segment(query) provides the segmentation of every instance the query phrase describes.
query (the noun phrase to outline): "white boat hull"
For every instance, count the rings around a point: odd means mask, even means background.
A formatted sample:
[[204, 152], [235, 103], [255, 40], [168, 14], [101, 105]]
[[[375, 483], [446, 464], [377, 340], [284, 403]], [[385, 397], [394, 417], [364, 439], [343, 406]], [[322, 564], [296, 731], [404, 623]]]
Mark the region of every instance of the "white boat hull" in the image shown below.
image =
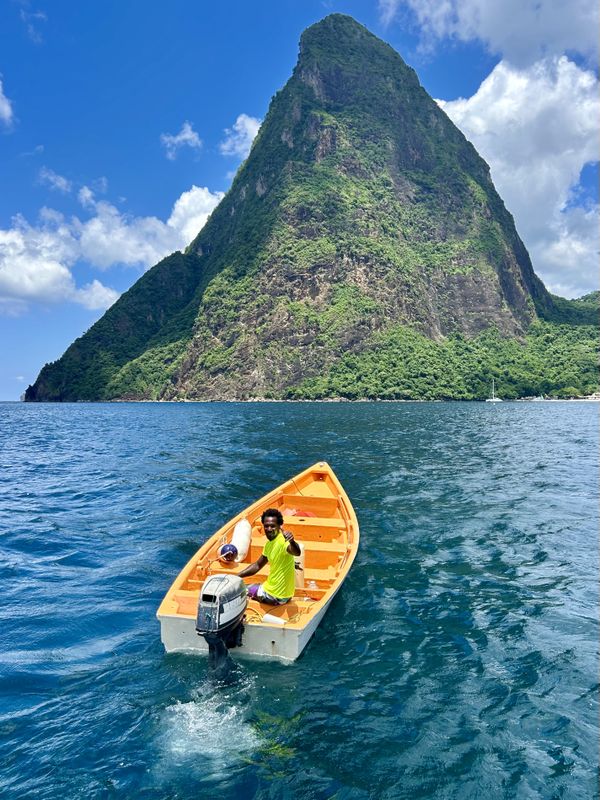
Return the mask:
[[[236, 657], [244, 657], [261, 658], [286, 662], [297, 660], [310, 640], [328, 608], [334, 595], [328, 601], [312, 618], [305, 628], [299, 629], [274, 624], [244, 623], [243, 645], [230, 651]], [[203, 637], [196, 632], [196, 618], [174, 615], [161, 617], [161, 639], [167, 653], [179, 652], [208, 655], [208, 646]]]

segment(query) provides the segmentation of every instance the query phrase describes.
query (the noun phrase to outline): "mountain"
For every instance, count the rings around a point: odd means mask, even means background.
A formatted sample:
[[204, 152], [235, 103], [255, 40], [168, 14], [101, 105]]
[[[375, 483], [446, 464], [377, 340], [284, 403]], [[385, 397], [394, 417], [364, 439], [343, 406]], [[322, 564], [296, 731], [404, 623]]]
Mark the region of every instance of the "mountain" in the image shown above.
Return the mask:
[[600, 304], [600, 290], [595, 290], [577, 299], [577, 303], [587, 304], [598, 307]]
[[[303, 33], [298, 62], [286, 86], [275, 95], [247, 160], [239, 169], [231, 188], [185, 253], [174, 253], [151, 269], [54, 363], [45, 366], [26, 394], [26, 400], [181, 399], [234, 399], [303, 397], [477, 397], [486, 395], [493, 374], [505, 396], [595, 386], [590, 328], [597, 316], [589, 303], [577, 305], [549, 294], [535, 273], [512, 218], [492, 184], [488, 166], [419, 83], [417, 76], [394, 50], [349, 17], [333, 13]], [[561, 366], [570, 364], [573, 338], [586, 342], [565, 386]], [[543, 345], [551, 337], [556, 353], [546, 364]]]

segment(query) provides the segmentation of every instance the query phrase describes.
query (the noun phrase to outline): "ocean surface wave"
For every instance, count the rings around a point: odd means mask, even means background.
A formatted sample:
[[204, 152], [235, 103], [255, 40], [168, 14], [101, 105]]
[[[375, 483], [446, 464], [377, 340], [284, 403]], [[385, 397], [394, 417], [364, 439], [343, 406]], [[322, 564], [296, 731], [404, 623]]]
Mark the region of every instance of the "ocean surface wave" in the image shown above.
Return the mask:
[[[369, 798], [597, 798], [598, 728], [598, 420], [597, 404], [332, 403], [32, 405], [0, 403], [0, 575], [3, 579], [0, 732], [0, 796], [19, 798], [240, 798], [311, 800]], [[199, 544], [228, 518], [282, 480], [322, 458], [330, 462], [351, 497], [361, 524], [361, 548], [350, 574], [302, 658], [291, 666], [244, 660], [230, 685], [215, 683], [203, 659], [163, 653], [155, 611], [171, 581]]]

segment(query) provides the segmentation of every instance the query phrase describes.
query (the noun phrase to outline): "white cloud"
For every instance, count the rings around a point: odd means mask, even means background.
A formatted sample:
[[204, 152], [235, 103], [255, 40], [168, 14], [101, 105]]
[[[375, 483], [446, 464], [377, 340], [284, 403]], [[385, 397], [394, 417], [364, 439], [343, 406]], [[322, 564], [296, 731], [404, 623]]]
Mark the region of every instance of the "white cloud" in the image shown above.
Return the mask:
[[83, 207], [93, 207], [95, 203], [95, 196], [93, 191], [86, 185], [85, 185], [80, 188], [77, 196], [80, 203]]
[[7, 317], [18, 317], [24, 314], [28, 311], [28, 307], [27, 303], [21, 300], [0, 295], [0, 316]]
[[129, 265], [138, 265], [149, 266], [175, 250], [181, 249], [186, 243], [181, 232], [155, 217], [130, 217], [121, 213], [116, 207], [107, 202], [97, 202], [94, 206], [95, 215], [82, 223], [78, 218], [73, 221], [73, 229], [78, 240], [81, 257], [90, 264], [101, 269], [106, 269], [117, 263]]
[[79, 261], [100, 269], [106, 269], [116, 264], [150, 266], [172, 252], [184, 248], [198, 232], [223, 196], [220, 192], [212, 193], [206, 188], [194, 186], [178, 198], [167, 221], [163, 222], [156, 217], [133, 217], [121, 213], [116, 207], [105, 201], [97, 202], [89, 187], [81, 187], [79, 199], [91, 216], [84, 220], [74, 217], [67, 219], [55, 209], [42, 208], [37, 225], [31, 225], [21, 216], [14, 217], [12, 228], [0, 231], [0, 313], [23, 313], [31, 302], [54, 303], [66, 301], [78, 303], [88, 308], [106, 308], [116, 300], [119, 294], [96, 279], [82, 287], [77, 287], [72, 274], [72, 267]]
[[222, 154], [237, 156], [242, 159], [246, 158], [260, 127], [261, 120], [254, 118], [242, 113], [237, 118], [232, 128], [225, 129], [226, 138], [220, 143], [219, 147]]
[[6, 96], [4, 93], [3, 84], [0, 77], [0, 120], [5, 126], [9, 126], [13, 123], [14, 114], [11, 101]]
[[72, 182], [50, 169], [44, 166], [40, 170], [38, 176], [39, 182], [50, 187], [52, 189], [64, 193], [69, 193], [72, 189]]
[[94, 208], [96, 204], [95, 192], [98, 192], [102, 194], [106, 193], [108, 186], [108, 182], [106, 178], [102, 177], [92, 182], [93, 190], [88, 185], [83, 185], [78, 191], [77, 196], [79, 203], [85, 208]]
[[39, 44], [43, 41], [42, 35], [37, 27], [38, 23], [47, 21], [47, 17], [45, 13], [40, 11], [28, 11], [24, 9], [21, 9], [20, 14], [21, 19], [25, 26], [28, 36], [34, 43]]
[[183, 193], [173, 206], [172, 212], [166, 224], [178, 231], [186, 245], [195, 237], [204, 225], [212, 211], [224, 196], [222, 192], [211, 193], [207, 188], [193, 186], [190, 190]]
[[74, 299], [85, 307], [91, 310], [105, 309], [111, 306], [119, 296], [119, 293], [108, 287], [106, 287], [95, 278], [92, 282], [79, 289], [75, 290]]
[[462, 41], [481, 40], [491, 52], [501, 54], [513, 63], [523, 66], [543, 58], [571, 51], [597, 58], [598, 46], [599, 5], [596, 0], [479, 0], [379, 0], [380, 21], [387, 26], [402, 11], [409, 10], [415, 17], [425, 40], [452, 38]]
[[33, 150], [20, 153], [19, 157], [23, 158], [27, 158], [39, 155], [44, 152], [44, 145], [36, 145]]
[[41, 301], [55, 302], [72, 297], [75, 287], [68, 265], [73, 263], [76, 251], [76, 244], [67, 226], [62, 219], [57, 219], [50, 223], [43, 221], [39, 227], [32, 227], [21, 217], [16, 217], [13, 226], [10, 230], [0, 230], [0, 295], [5, 301], [14, 300], [21, 302], [34, 301]]
[[101, 177], [97, 179], [92, 182], [93, 189], [101, 194], [105, 194], [108, 190], [108, 180], [105, 176], [101, 176]]
[[378, 0], [379, 15], [380, 21], [383, 25], [385, 27], [389, 26], [396, 16], [403, 4], [402, 0]]
[[169, 134], [161, 134], [160, 139], [166, 150], [166, 155], [169, 160], [174, 160], [177, 156], [179, 150], [184, 147], [189, 147], [192, 149], [200, 149], [202, 146], [202, 142], [198, 135], [193, 129], [192, 125], [189, 121], [185, 121], [182, 126], [181, 130], [177, 135]]
[[532, 247], [532, 257], [535, 263], [544, 264], [544, 273], [551, 291], [561, 296], [572, 297], [579, 297], [598, 288], [598, 262], [600, 246], [598, 227], [598, 220], [600, 207], [596, 205], [587, 209], [583, 208], [573, 208], [561, 214], [554, 225], [554, 236], [536, 242]]
[[131, 217], [122, 213], [113, 205], [104, 201], [96, 202], [91, 191], [86, 197], [88, 207], [93, 206], [95, 215], [85, 222], [75, 219], [72, 226], [77, 235], [82, 259], [101, 269], [106, 269], [117, 263], [149, 267], [174, 251], [182, 249], [195, 237], [206, 221], [209, 215], [224, 196], [221, 192], [212, 193], [208, 189], [195, 186], [183, 193], [174, 204], [170, 217], [165, 223], [156, 217]]
[[518, 69], [505, 62], [498, 64], [473, 97], [448, 102], [440, 101], [440, 105], [471, 141], [490, 165], [494, 182], [507, 207], [514, 215], [518, 230], [530, 252], [536, 270], [553, 292], [574, 296], [597, 287], [597, 265], [598, 233], [594, 218], [597, 208], [568, 208], [584, 164], [598, 160], [598, 140], [597, 121], [599, 117], [598, 81], [593, 73], [582, 69], [564, 57], [539, 61], [526, 69]]

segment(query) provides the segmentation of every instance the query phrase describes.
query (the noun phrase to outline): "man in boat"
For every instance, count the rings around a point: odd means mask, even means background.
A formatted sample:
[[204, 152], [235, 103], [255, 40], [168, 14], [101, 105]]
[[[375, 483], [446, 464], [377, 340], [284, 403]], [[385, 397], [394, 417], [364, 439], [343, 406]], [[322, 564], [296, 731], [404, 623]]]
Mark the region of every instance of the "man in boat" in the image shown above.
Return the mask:
[[239, 577], [247, 577], [255, 574], [269, 562], [270, 567], [267, 581], [263, 584], [253, 584], [248, 587], [248, 596], [261, 602], [277, 605], [288, 603], [292, 598], [295, 590], [295, 562], [294, 557], [300, 555], [301, 551], [291, 532], [282, 530], [283, 516], [279, 510], [270, 508], [263, 512], [261, 520], [267, 539], [262, 553], [256, 561], [238, 573]]

